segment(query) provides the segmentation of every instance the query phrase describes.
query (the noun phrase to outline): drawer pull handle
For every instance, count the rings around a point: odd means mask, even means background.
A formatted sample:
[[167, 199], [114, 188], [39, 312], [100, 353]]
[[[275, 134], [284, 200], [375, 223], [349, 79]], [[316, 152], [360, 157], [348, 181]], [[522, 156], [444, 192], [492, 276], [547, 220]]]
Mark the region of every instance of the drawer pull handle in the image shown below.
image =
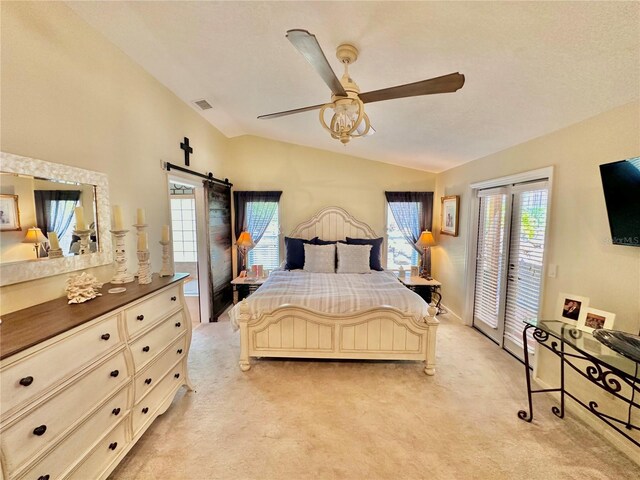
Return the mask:
[[177, 327], [177, 328], [181, 327], [181, 322], [177, 322], [176, 324], [175, 322], [175, 327]]
[[144, 407], [142, 410], [143, 415], [144, 414], [147, 414], [149, 410], [148, 407]]
[[147, 378], [144, 383], [148, 385], [150, 385], [152, 383], [152, 379], [151, 378]]
[[110, 376], [115, 378], [116, 377], [119, 375], [119, 371], [118, 370], [114, 370], [110, 372]]
[[180, 377], [180, 373], [176, 373], [174, 376], [174, 378], [178, 379]]
[[101, 335], [101, 339], [107, 341], [110, 339], [110, 334], [108, 333], [104, 333], [106, 334]]
[[182, 354], [183, 350], [183, 348], [182, 350], [181, 348], [177, 350], [177, 354]]
[[37, 427], [33, 430], [33, 434], [37, 436], [41, 436], [46, 432], [47, 428], [47, 426], [46, 425], [42, 425], [38, 427]]
[[108, 448], [111, 450], [115, 450], [116, 449], [118, 444], [116, 443], [118, 442], [114, 442], [110, 444]]
[[112, 411], [112, 413], [113, 415], [118, 416], [121, 410], [120, 408], [114, 408]]
[[26, 387], [32, 384], [34, 379], [32, 376], [28, 376], [23, 378], [19, 381], [19, 384]]
[[172, 301], [176, 301], [177, 299], [177, 297], [175, 296], [173, 296], [169, 299]]
[[48, 480], [50, 479], [50, 475], [48, 474], [40, 476], [39, 475], [38, 480]]
[[144, 320], [144, 315], [140, 314], [142, 315], [139, 315], [135, 318], [140, 321]]
[[142, 348], [143, 353], [144, 352], [148, 352], [150, 351], [150, 347], [148, 346], [146, 346]]

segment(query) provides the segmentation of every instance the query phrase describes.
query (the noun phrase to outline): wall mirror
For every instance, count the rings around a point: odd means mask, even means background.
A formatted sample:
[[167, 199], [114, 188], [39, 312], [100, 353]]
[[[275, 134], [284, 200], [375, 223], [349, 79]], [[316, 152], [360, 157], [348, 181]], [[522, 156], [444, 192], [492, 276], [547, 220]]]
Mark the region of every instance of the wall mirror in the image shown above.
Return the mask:
[[[101, 173], [2, 152], [0, 156], [0, 286], [7, 285], [106, 264], [112, 262], [112, 247], [109, 229], [110, 219], [107, 175]], [[81, 254], [79, 237], [74, 233], [79, 222], [90, 231], [87, 253]], [[52, 242], [48, 237], [57, 237], [60, 251], [52, 253], [50, 249]]]

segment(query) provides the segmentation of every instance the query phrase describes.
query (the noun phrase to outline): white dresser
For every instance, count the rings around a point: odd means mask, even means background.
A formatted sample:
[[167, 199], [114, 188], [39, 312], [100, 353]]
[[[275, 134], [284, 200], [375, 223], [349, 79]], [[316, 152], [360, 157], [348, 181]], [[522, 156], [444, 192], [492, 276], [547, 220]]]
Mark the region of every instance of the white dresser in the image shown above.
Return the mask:
[[65, 299], [59, 299], [3, 316], [0, 327], [0, 442], [3, 480], [101, 479], [108, 476], [158, 415], [166, 411], [181, 385], [193, 390], [188, 380], [187, 361], [191, 337], [191, 323], [183, 296], [183, 284], [186, 274], [179, 274], [161, 279], [156, 274], [149, 285], [126, 284], [127, 292], [120, 294], [108, 294], [109, 283], [103, 287], [103, 296], [80, 305], [68, 305]]

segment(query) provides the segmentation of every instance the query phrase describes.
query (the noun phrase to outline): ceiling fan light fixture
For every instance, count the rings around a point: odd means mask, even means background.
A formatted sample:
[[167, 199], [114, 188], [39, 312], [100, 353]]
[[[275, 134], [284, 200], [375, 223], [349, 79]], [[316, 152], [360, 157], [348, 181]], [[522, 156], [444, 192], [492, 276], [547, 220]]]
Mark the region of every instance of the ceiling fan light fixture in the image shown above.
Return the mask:
[[[358, 138], [364, 136], [369, 132], [370, 126], [369, 119], [364, 110], [364, 104], [358, 97], [343, 97], [334, 100], [334, 102], [323, 105], [320, 110], [319, 117], [321, 125], [330, 133], [332, 138], [337, 139], [345, 145], [353, 138]], [[325, 112], [330, 109], [334, 111], [333, 115], [328, 125], [325, 119]]]

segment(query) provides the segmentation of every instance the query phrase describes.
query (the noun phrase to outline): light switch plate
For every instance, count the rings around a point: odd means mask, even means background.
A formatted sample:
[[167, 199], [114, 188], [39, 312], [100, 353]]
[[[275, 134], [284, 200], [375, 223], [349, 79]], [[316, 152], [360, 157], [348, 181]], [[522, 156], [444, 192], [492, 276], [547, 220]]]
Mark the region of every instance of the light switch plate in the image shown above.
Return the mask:
[[547, 270], [548, 277], [552, 278], [556, 278], [557, 276], [557, 264], [549, 264], [548, 267], [548, 272]]

